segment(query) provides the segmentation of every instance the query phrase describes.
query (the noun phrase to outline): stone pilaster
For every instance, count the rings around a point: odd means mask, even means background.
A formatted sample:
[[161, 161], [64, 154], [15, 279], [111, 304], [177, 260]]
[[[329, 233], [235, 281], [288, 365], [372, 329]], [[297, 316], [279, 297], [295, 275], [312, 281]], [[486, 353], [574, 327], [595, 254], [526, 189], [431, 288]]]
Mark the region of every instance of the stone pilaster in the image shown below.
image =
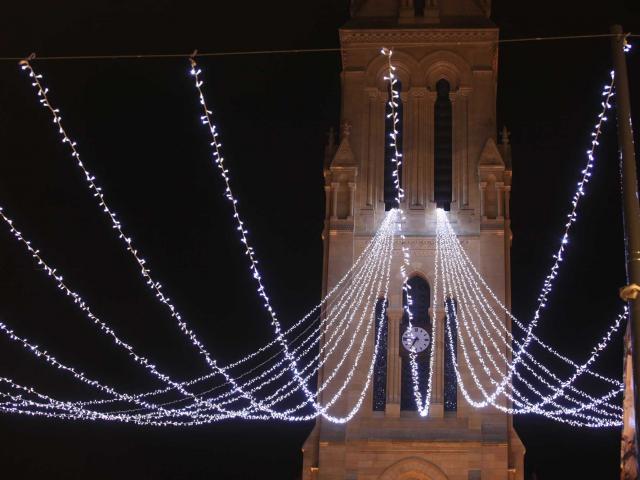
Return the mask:
[[391, 417], [398, 417], [400, 413], [401, 377], [401, 359], [399, 350], [400, 334], [400, 326], [402, 315], [402, 310], [388, 310], [388, 346], [387, 369], [387, 400], [385, 414]]
[[338, 195], [339, 183], [337, 182], [332, 182], [331, 185], [332, 200], [331, 209], [331, 217], [333, 220], [337, 219], [338, 201]]
[[497, 208], [497, 220], [504, 220], [504, 191], [505, 187], [503, 182], [496, 182], [495, 185], [496, 190]]

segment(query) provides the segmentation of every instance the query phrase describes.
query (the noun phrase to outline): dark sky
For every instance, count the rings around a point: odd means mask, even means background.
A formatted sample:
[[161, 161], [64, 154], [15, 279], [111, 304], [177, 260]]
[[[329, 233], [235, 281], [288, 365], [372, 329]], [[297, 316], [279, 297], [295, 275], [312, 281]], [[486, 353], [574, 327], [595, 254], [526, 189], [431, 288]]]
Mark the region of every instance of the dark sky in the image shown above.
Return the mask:
[[[215, 169], [210, 164], [206, 131], [202, 128], [186, 59], [36, 62], [86, 163], [96, 174], [112, 204], [175, 303], [222, 363], [250, 351], [271, 335], [269, 323], [255, 297]], [[240, 207], [250, 229], [273, 302], [286, 325], [319, 301], [321, 275], [321, 234], [323, 214], [322, 156], [327, 130], [338, 123], [340, 61], [337, 53], [202, 58], [208, 99], [215, 110]], [[178, 377], [204, 372], [198, 358], [176, 335], [174, 327], [141, 284], [136, 271], [88, 195], [80, 175], [14, 61], [0, 63], [0, 204], [44, 254], [116, 329]], [[528, 321], [558, 239], [599, 105], [599, 94], [610, 69], [608, 39], [510, 45], [501, 46], [498, 116], [512, 130], [514, 180], [512, 201], [514, 313]], [[52, 2], [37, 0], [6, 5], [0, 23], [0, 56], [141, 53], [337, 47], [337, 28], [348, 19], [348, 0], [257, 2], [118, 1]], [[227, 422], [186, 430], [143, 428], [114, 424], [67, 423], [0, 416], [0, 468], [12, 478], [298, 478], [302, 443], [313, 424]], [[610, 122], [574, 236], [573, 247], [539, 330], [541, 336], [580, 361], [621, 309], [616, 290], [625, 283], [615, 130]], [[124, 389], [155, 386], [99, 335], [33, 265], [5, 230], [0, 232], [0, 319], [67, 360]], [[616, 478], [620, 432], [571, 429], [534, 416], [515, 420], [527, 448], [527, 472], [537, 472], [539, 480], [574, 478]], [[493, 16], [504, 38], [607, 32], [611, 22], [621, 22], [628, 31], [640, 32], [640, 7], [633, 0], [508, 2], [494, 1]], [[19, 348], [0, 338], [0, 373], [58, 394], [87, 392], [28, 357]], [[640, 52], [629, 56], [634, 113], [640, 111]], [[622, 344], [616, 340], [601, 362], [600, 371], [619, 376]]]

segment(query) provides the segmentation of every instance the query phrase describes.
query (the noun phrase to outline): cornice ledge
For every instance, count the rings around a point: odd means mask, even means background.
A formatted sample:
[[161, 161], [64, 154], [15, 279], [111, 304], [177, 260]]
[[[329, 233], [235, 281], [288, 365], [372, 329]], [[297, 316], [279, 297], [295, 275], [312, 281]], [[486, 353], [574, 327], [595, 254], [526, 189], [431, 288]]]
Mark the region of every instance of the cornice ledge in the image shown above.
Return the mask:
[[341, 30], [340, 37], [342, 43], [350, 42], [357, 43], [379, 43], [382, 39], [386, 42], [394, 42], [395, 46], [404, 43], [436, 43], [459, 42], [485, 40], [490, 42], [498, 39], [498, 29], [458, 30], [451, 30], [447, 29], [439, 30], [432, 29], [400, 30], [373, 30]]

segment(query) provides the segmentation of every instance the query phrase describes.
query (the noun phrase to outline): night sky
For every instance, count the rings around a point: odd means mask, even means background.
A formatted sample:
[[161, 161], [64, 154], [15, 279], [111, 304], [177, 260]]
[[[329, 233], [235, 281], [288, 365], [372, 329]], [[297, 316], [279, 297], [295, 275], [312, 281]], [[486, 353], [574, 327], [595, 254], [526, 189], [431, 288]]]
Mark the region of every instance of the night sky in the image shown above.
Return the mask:
[[[223, 364], [255, 349], [273, 334], [269, 321], [257, 299], [211, 157], [186, 59], [43, 61], [32, 63], [43, 75], [86, 164], [95, 173], [112, 206], [185, 318]], [[267, 288], [284, 324], [291, 324], [320, 299], [323, 207], [322, 162], [327, 129], [338, 124], [340, 59], [338, 52], [203, 58], [205, 92], [216, 117], [236, 194], [256, 248]], [[86, 189], [80, 173], [16, 62], [0, 62], [0, 204], [25, 234], [111, 325], [179, 379], [204, 373], [204, 363], [176, 332], [174, 324], [148, 291]], [[556, 249], [599, 106], [599, 94], [611, 68], [609, 39], [502, 45], [500, 49], [498, 123], [512, 130], [514, 180], [511, 208], [513, 223], [513, 309], [517, 317], [529, 321], [542, 282]], [[116, 1], [54, 2], [38, 0], [5, 6], [0, 22], [0, 56], [168, 53], [338, 47], [337, 29], [348, 19], [348, 0], [258, 2]], [[263, 478], [296, 479], [301, 472], [301, 446], [313, 424], [230, 421], [186, 430], [133, 427], [129, 425], [76, 423], [2, 416], [0, 420], [0, 477], [5, 478]], [[616, 292], [625, 282], [615, 122], [609, 122], [562, 274], [539, 328], [540, 336], [577, 360], [583, 360], [622, 307]], [[0, 319], [71, 364], [124, 390], [137, 390], [156, 386], [63, 298], [2, 225], [0, 229]], [[617, 478], [619, 456], [619, 430], [575, 430], [537, 417], [516, 418], [516, 426], [527, 448], [527, 476], [536, 471], [538, 480], [569, 478]], [[504, 38], [608, 32], [610, 23], [621, 22], [626, 29], [640, 34], [640, 4], [635, 1], [500, 1], [494, 1], [492, 16]], [[0, 373], [55, 395], [86, 395], [90, 393], [0, 338]], [[636, 123], [640, 121], [640, 52], [629, 55], [631, 93]], [[619, 335], [596, 369], [617, 377], [622, 369]]]

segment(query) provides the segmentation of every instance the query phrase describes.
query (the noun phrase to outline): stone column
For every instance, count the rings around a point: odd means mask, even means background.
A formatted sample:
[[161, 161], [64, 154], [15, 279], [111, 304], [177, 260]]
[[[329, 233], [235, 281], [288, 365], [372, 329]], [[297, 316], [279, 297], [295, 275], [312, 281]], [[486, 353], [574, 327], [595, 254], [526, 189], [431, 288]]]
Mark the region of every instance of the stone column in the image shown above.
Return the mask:
[[403, 137], [404, 160], [407, 174], [405, 184], [408, 190], [406, 198], [409, 200], [409, 208], [414, 209], [420, 209], [424, 207], [424, 197], [425, 183], [424, 146], [425, 126], [424, 118], [425, 114], [424, 109], [424, 101], [427, 92], [425, 87], [412, 87], [408, 94], [404, 118], [404, 130], [406, 133], [406, 141]]
[[453, 150], [452, 155], [453, 165], [453, 188], [452, 199], [459, 202], [459, 208], [464, 208], [468, 207], [469, 201], [469, 176], [468, 153], [468, 99], [471, 89], [468, 87], [460, 87], [455, 95], [451, 95], [453, 120], [452, 124], [453, 132]]
[[353, 219], [354, 213], [355, 203], [355, 199], [356, 183], [354, 182], [348, 182], [349, 192], [350, 193], [349, 198], [348, 219]]
[[482, 220], [486, 220], [486, 213], [485, 198], [485, 194], [487, 183], [488, 182], [480, 182], [479, 186], [480, 190], [480, 215]]
[[331, 194], [331, 187], [330, 185], [326, 185], [324, 186], [325, 194], [325, 218], [327, 218], [331, 217], [332, 213], [331, 206], [332, 201]]
[[376, 173], [379, 169], [376, 164], [378, 159], [382, 157], [384, 149], [384, 100], [381, 101], [381, 92], [376, 88], [366, 88], [366, 98], [368, 103], [365, 117], [363, 122], [367, 127], [368, 131], [362, 136], [367, 143], [363, 151], [366, 152], [366, 157], [362, 163], [362, 171], [365, 187], [362, 191], [364, 208], [373, 209], [375, 205], [376, 195]]
[[510, 195], [511, 187], [510, 185], [506, 185], [505, 187], [504, 185], [504, 215], [506, 219], [510, 219]]
[[496, 193], [497, 205], [497, 220], [504, 220], [503, 208], [504, 202], [504, 182], [495, 182]]
[[375, 100], [375, 107], [373, 114], [375, 115], [376, 129], [373, 136], [371, 137], [373, 154], [371, 160], [373, 163], [372, 167], [375, 172], [374, 183], [374, 196], [377, 204], [375, 208], [379, 208], [381, 204], [384, 204], [384, 167], [386, 159], [385, 154], [386, 146], [391, 142], [391, 138], [386, 135], [385, 127], [386, 115], [386, 111], [388, 99], [386, 91], [377, 91], [377, 96]]
[[[445, 333], [444, 328], [444, 319], [436, 318], [434, 324], [432, 324], [432, 337], [434, 331], [436, 334], [436, 341], [430, 346], [435, 349], [435, 361], [433, 366], [432, 379], [432, 386], [433, 390], [432, 397], [432, 404], [429, 415], [431, 417], [440, 418], [444, 416], [444, 352]], [[432, 311], [433, 305], [429, 310], [429, 319], [432, 319]], [[442, 308], [438, 304], [438, 311]]]
[[392, 310], [387, 312], [388, 318], [388, 345], [387, 368], [387, 388], [386, 392], [387, 396], [385, 415], [392, 417], [399, 417], [400, 413], [401, 377], [401, 359], [399, 350], [400, 334], [400, 324], [402, 316], [402, 309]]
[[337, 219], [338, 199], [338, 193], [339, 183], [337, 182], [332, 182], [331, 185], [332, 194], [331, 217], [333, 220]]
[[460, 206], [459, 194], [460, 190], [460, 180], [459, 149], [460, 137], [458, 129], [458, 112], [460, 103], [459, 92], [450, 92], [449, 97], [451, 104], [452, 123], [451, 138], [451, 203], [450, 207], [452, 211], [459, 210]]
[[426, 104], [424, 123], [420, 122], [425, 134], [421, 137], [425, 139], [423, 153], [426, 158], [424, 163], [425, 167], [424, 181], [426, 185], [426, 204], [433, 203], [435, 199], [434, 196], [434, 176], [435, 172], [434, 159], [434, 148], [435, 144], [434, 135], [434, 108], [437, 95], [436, 91], [429, 91], [425, 100]]

